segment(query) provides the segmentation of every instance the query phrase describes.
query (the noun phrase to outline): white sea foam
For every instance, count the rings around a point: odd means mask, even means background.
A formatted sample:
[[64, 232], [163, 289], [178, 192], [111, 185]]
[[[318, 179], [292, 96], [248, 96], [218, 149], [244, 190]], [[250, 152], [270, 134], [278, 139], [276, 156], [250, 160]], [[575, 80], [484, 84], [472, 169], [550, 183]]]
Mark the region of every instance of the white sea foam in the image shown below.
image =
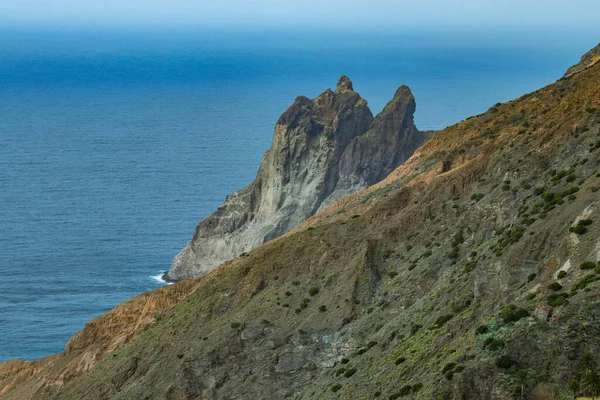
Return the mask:
[[168, 285], [173, 284], [164, 280], [163, 277], [164, 272], [162, 272], [157, 275], [151, 276], [151, 279], [158, 283]]

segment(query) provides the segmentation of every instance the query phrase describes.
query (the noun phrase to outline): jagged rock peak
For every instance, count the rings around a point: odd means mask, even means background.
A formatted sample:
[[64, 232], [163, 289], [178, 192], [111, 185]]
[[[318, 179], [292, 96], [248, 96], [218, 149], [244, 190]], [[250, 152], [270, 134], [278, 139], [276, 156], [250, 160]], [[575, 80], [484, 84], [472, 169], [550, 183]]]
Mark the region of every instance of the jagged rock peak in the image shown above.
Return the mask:
[[173, 281], [206, 274], [221, 264], [255, 248], [264, 242], [275, 238], [290, 231], [316, 212], [324, 200], [335, 190], [338, 179], [338, 167], [343, 153], [353, 139], [365, 133], [373, 121], [373, 116], [365, 100], [352, 90], [352, 82], [346, 77], [342, 77], [335, 93], [329, 88], [313, 100], [302, 95], [283, 113], [276, 124], [270, 149], [265, 153], [255, 180], [245, 188], [228, 197], [222, 206], [198, 225], [191, 241], [175, 258], [169, 272], [165, 275], [165, 279]]
[[401, 85], [397, 90], [394, 95], [393, 99], [410, 99], [414, 100], [414, 97], [409, 87], [405, 85]]
[[429, 136], [418, 131], [414, 123], [413, 115], [416, 109], [416, 104], [414, 96], [408, 86], [404, 85], [398, 88], [393, 98], [374, 119], [367, 132], [355, 138], [346, 149], [340, 161], [339, 172], [340, 177], [337, 186], [338, 192], [333, 195], [334, 200], [341, 197], [338, 193], [346, 195], [349, 190], [355, 191], [364, 188], [380, 181], [412, 155], [415, 149], [427, 141]]
[[393, 109], [397, 110], [400, 108], [405, 107], [407, 111], [401, 110], [400, 113], [403, 114], [408, 114], [413, 115], [416, 109], [416, 103], [415, 98], [408, 86], [402, 84], [396, 91], [393, 98], [386, 105], [383, 111], [380, 116], [383, 117]]
[[350, 91], [354, 91], [353, 86], [353, 84], [349, 77], [345, 75], [342, 75], [338, 82], [336, 89], [336, 93], [344, 93]]

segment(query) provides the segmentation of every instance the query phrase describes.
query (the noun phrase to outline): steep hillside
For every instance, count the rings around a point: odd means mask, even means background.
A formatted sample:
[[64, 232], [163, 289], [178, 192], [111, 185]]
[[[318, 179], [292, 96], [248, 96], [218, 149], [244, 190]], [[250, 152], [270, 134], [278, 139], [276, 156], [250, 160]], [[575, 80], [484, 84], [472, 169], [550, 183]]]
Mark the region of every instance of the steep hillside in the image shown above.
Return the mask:
[[[265, 244], [196, 281], [185, 300], [159, 314], [151, 325], [118, 347], [88, 371], [63, 384], [41, 376], [23, 377], [1, 399], [397, 399], [570, 399], [575, 394], [591, 393], [597, 375], [600, 350], [600, 103], [600, 63], [595, 63], [546, 87], [447, 128], [417, 150], [411, 158], [379, 184], [342, 199], [283, 236]], [[14, 377], [20, 367], [13, 362], [0, 365], [0, 384]], [[69, 355], [54, 355], [55, 365]]]
[[313, 100], [300, 96], [277, 121], [271, 148], [265, 153], [255, 180], [247, 187], [229, 196], [221, 207], [198, 225], [191, 241], [175, 258], [171, 268], [165, 275], [165, 279], [172, 281], [206, 274], [225, 262], [289, 231], [337, 199], [380, 181], [412, 155], [415, 149], [426, 141], [431, 135], [419, 132], [414, 125], [415, 99], [407, 86], [401, 87], [382, 112], [374, 118], [365, 101], [354, 90], [349, 77], [341, 76], [335, 91], [328, 90]]

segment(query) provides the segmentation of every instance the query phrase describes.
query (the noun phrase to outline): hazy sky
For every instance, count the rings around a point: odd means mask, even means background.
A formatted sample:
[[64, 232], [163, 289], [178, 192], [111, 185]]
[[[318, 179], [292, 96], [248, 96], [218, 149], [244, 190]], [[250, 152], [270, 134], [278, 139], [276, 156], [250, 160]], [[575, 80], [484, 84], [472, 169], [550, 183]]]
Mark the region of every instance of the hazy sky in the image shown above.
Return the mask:
[[282, 27], [339, 28], [351, 29], [355, 26], [388, 29], [406, 27], [507, 27], [555, 27], [559, 30], [569, 27], [576, 28], [597, 27], [600, 13], [600, 0], [369, 0], [105, 0], [0, 0], [0, 24], [42, 26], [157, 26], [179, 26], [239, 28], [278, 28]]

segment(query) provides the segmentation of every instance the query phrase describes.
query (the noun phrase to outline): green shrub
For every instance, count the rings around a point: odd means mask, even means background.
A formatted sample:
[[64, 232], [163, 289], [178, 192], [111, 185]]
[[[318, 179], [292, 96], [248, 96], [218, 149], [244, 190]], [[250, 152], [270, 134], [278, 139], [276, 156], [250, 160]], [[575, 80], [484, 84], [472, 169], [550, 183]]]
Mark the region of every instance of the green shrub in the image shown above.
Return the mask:
[[335, 373], [335, 376], [339, 376], [343, 374], [347, 371], [347, 369], [342, 367], [343, 368], [339, 368]]
[[433, 326], [429, 328], [430, 330], [440, 328], [453, 318], [453, 315], [447, 314], [449, 315], [444, 315], [439, 317], [436, 321]]
[[581, 189], [577, 186], [574, 186], [569, 189], [559, 194], [560, 197], [565, 197], [571, 195], [573, 195], [579, 191]]
[[344, 365], [349, 363], [351, 361], [347, 358], [342, 358], [341, 362], [340, 360], [341, 364], [345, 364]]
[[444, 368], [442, 369], [441, 373], [445, 376], [447, 380], [452, 380], [454, 374], [462, 372], [464, 369], [464, 367], [453, 362], [446, 364]]
[[464, 264], [464, 269], [465, 273], [469, 273], [473, 271], [476, 267], [477, 265], [477, 261], [473, 260], [474, 261], [470, 261]]
[[395, 277], [398, 275], [398, 272], [394, 271], [390, 271], [389, 273], [388, 271], [388, 276], [393, 279]]
[[311, 287], [308, 291], [308, 292], [310, 296], [314, 296], [319, 293], [319, 289], [318, 288], [313, 286], [314, 287]]
[[500, 248], [504, 248], [512, 244], [517, 243], [523, 236], [526, 230], [522, 227], [516, 227], [511, 229], [507, 229], [503, 231], [501, 236], [500, 236], [498, 244], [499, 244]]
[[558, 291], [562, 290], [563, 286], [559, 283], [557, 282], [553, 282], [548, 285], [549, 290]]
[[560, 181], [563, 177], [571, 175], [575, 173], [576, 169], [574, 168], [569, 168], [571, 169], [561, 171], [556, 174], [552, 179], [554, 181]]
[[501, 309], [500, 316], [506, 324], [507, 323], [516, 322], [521, 319], [529, 316], [529, 312], [524, 309], [511, 304], [510, 304]]
[[547, 304], [553, 307], [559, 307], [563, 305], [569, 301], [567, 300], [569, 296], [567, 293], [554, 293], [550, 295], [549, 294]]
[[232, 322], [231, 321], [230, 326], [232, 329], [236, 329], [241, 327], [241, 323], [239, 322]]
[[505, 343], [503, 340], [499, 339], [492, 338], [488, 338], [484, 341], [483, 348], [488, 350], [491, 351], [495, 351], [500, 349], [504, 347]]
[[555, 194], [547, 191], [542, 194], [542, 199], [546, 202], [548, 203], [553, 201], [555, 196]]
[[560, 270], [557, 276], [559, 278], [557, 279], [561, 279], [567, 276], [567, 272], [563, 270], [561, 272]]
[[447, 363], [442, 370], [441, 373], [444, 374], [449, 371], [452, 371], [455, 367], [456, 369], [457, 364], [453, 362], [449, 362], [451, 363]]
[[346, 378], [350, 378], [351, 377], [357, 372], [356, 368], [352, 368], [345, 371], [344, 375]]
[[582, 270], [586, 270], [593, 269], [596, 267], [596, 263], [589, 261], [587, 261], [580, 264], [580, 269]]
[[581, 289], [586, 289], [587, 285], [597, 281], [600, 280], [600, 276], [597, 275], [592, 273], [587, 275], [583, 278], [574, 284], [571, 289], [572, 292], [575, 292]]
[[454, 260], [458, 258], [458, 248], [453, 248], [447, 255], [449, 259], [453, 259]]
[[528, 226], [532, 224], [536, 221], [536, 218], [524, 218], [522, 221], [522, 223], [526, 226]]
[[335, 393], [339, 391], [341, 389], [342, 385], [338, 383], [333, 385], [330, 388], [331, 391]]
[[579, 225], [575, 225], [577, 226], [572, 226], [568, 229], [571, 233], [575, 233], [579, 235], [582, 235], [586, 233], [587, 232], [587, 228], [585, 226]]
[[326, 305], [320, 305], [318, 309], [320, 310], [318, 311], [325, 312], [327, 311], [327, 309]]
[[533, 192], [536, 196], [542, 195], [545, 192], [546, 188], [542, 187], [536, 187]]
[[396, 364], [394, 365], [399, 365], [405, 362], [406, 360], [406, 358], [404, 357], [400, 357], [396, 359], [394, 363]]
[[476, 329], [476, 333], [477, 335], [481, 335], [486, 334], [489, 330], [487, 325], [481, 325]]
[[461, 228], [453, 237], [453, 246], [457, 246], [463, 243], [464, 241], [463, 229]]
[[413, 326], [412, 324], [411, 330], [410, 332], [411, 336], [415, 335], [423, 326], [419, 324], [414, 324]]
[[419, 382], [412, 386], [412, 390], [411, 388], [412, 393], [416, 393], [422, 389], [423, 385], [423, 384]]
[[482, 193], [476, 193], [471, 196], [471, 200], [473, 200], [477, 202], [481, 200], [485, 195]]
[[515, 363], [510, 357], [506, 355], [502, 355], [496, 359], [495, 364], [498, 368], [507, 369], [511, 368]]
[[407, 386], [402, 387], [399, 391], [394, 394], [389, 396], [389, 400], [396, 400], [402, 397], [409, 395], [411, 392], [411, 388], [413, 388], [409, 385], [405, 385]]
[[578, 222], [578, 225], [587, 226], [591, 225], [594, 222], [590, 219], [583, 219]]

